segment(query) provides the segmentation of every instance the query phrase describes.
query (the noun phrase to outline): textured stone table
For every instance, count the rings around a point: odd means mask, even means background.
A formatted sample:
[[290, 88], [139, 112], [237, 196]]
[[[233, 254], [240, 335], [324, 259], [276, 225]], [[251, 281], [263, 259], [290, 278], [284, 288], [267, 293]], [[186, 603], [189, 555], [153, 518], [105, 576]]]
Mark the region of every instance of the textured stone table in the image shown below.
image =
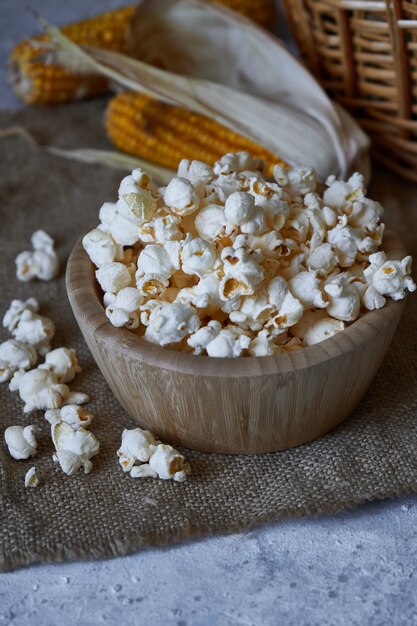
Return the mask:
[[[0, 626], [60, 626], [110, 624], [140, 624], [148, 622], [155, 626], [279, 626], [376, 625], [407, 626], [417, 625], [417, 496], [390, 502], [375, 502], [351, 512], [318, 518], [282, 522], [239, 535], [217, 537], [168, 548], [146, 551], [133, 556], [106, 561], [41, 566], [0, 575]], [[4, 69], [6, 55], [14, 43], [34, 30], [33, 17], [24, 9], [28, 4], [57, 24], [94, 13], [98, 10], [125, 4], [119, 0], [57, 2], [53, 0], [2, 0], [0, 7], [0, 51], [2, 55], [0, 78], [0, 107], [5, 108], [21, 106], [8, 88]]]

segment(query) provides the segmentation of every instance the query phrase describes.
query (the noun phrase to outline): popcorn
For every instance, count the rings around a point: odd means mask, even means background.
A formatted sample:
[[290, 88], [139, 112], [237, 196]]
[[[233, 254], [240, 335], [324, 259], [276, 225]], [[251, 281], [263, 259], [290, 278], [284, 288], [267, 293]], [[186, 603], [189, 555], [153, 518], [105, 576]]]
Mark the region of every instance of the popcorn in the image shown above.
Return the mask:
[[327, 314], [336, 319], [347, 322], [351, 322], [357, 319], [359, 315], [361, 303], [361, 296], [365, 289], [364, 285], [347, 272], [330, 277], [323, 288], [328, 297]]
[[319, 308], [327, 308], [328, 302], [324, 297], [320, 278], [317, 271], [313, 271], [301, 271], [290, 279], [288, 284], [291, 292], [301, 303], [305, 309], [316, 307]]
[[213, 169], [206, 163], [196, 160], [189, 161], [189, 160], [184, 159], [180, 161], [177, 174], [179, 178], [183, 178], [187, 179], [198, 189], [200, 186], [205, 187], [214, 179], [215, 175]]
[[152, 446], [156, 446], [158, 443], [150, 431], [149, 431], [136, 428], [131, 430], [123, 429], [121, 446], [117, 452], [119, 459], [119, 464], [124, 472], [131, 472], [133, 467], [138, 461], [142, 463], [147, 463], [151, 455]]
[[123, 263], [117, 262], [112, 262], [105, 265], [102, 265], [95, 273], [97, 279], [103, 291], [106, 292], [119, 293], [117, 292], [124, 288], [130, 286], [132, 279], [131, 275], [128, 269]]
[[37, 358], [37, 354], [35, 348], [31, 345], [13, 339], [0, 343], [0, 383], [9, 381], [17, 370], [29, 370], [36, 364]]
[[224, 212], [227, 223], [233, 228], [238, 226], [241, 232], [254, 235], [263, 230], [265, 226], [263, 211], [262, 207], [256, 206], [253, 196], [245, 192], [234, 192], [226, 199]]
[[264, 277], [264, 270], [259, 259], [255, 254], [251, 254], [243, 247], [236, 249], [232, 247], [227, 247], [222, 250], [221, 259], [224, 264], [223, 270], [225, 275], [220, 284], [220, 295], [222, 299], [227, 300], [235, 298], [244, 295], [252, 295], [260, 285]]
[[187, 340], [188, 345], [193, 349], [194, 354], [203, 354], [206, 350], [208, 344], [214, 340], [222, 329], [222, 325], [219, 321], [215, 320], [211, 320], [206, 326], [202, 327], [198, 330], [189, 336]]
[[[273, 182], [265, 178], [265, 163], [246, 152], [225, 154], [213, 167], [200, 161], [181, 160], [176, 175], [165, 188], [157, 188], [147, 174], [138, 168], [122, 180], [117, 203], [105, 203], [100, 210], [100, 225], [84, 237], [84, 246], [97, 268], [97, 278], [104, 292], [103, 301], [106, 314], [113, 326], [134, 330], [147, 341], [176, 350], [217, 357], [264, 356], [296, 350], [332, 336], [357, 319], [363, 310], [383, 307], [387, 296], [399, 300], [416, 287], [410, 276], [409, 258], [393, 262], [379, 255], [384, 230], [382, 205], [367, 197], [362, 175], [354, 174], [345, 182], [329, 176], [324, 194], [316, 189], [316, 176], [312, 167], [302, 166], [289, 169], [276, 165]], [[24, 315], [37, 315], [37, 309], [29, 313], [22, 310], [33, 305], [17, 302], [7, 321], [14, 333]], [[155, 475], [151, 465], [131, 468], [138, 477]], [[50, 349], [37, 344], [38, 350], [44, 354]]]
[[302, 167], [295, 167], [289, 170], [286, 170], [279, 165], [274, 166], [274, 178], [278, 184], [284, 188], [290, 195], [295, 196], [304, 195], [308, 193], [314, 192], [316, 184], [316, 175], [314, 169], [311, 167], [300, 166]]
[[82, 242], [83, 246], [93, 263], [99, 268], [105, 265], [112, 263], [116, 260], [120, 260], [123, 256], [123, 247], [116, 243], [111, 234], [99, 228], [95, 228], [84, 236]]
[[182, 271], [188, 274], [195, 275], [201, 278], [212, 271], [216, 261], [216, 253], [212, 245], [206, 240], [199, 238], [194, 238], [188, 234], [182, 246], [180, 257]]
[[[106, 308], [106, 314], [114, 327], [125, 327], [132, 329], [139, 327], [139, 310], [144, 298], [142, 294], [138, 289], [131, 287], [126, 287], [118, 292], [116, 296], [112, 293], [111, 303], [108, 304]], [[110, 299], [108, 295], [106, 300]]]
[[91, 458], [98, 454], [100, 445], [99, 442], [93, 434], [82, 427], [75, 431], [68, 423], [61, 421], [51, 426], [51, 435], [56, 451], [52, 458], [55, 463], [59, 463], [63, 472], [70, 476], [76, 473], [80, 467], [83, 467], [85, 473], [88, 474], [92, 468]]
[[36, 473], [36, 469], [34, 465], [26, 472], [24, 482], [25, 487], [30, 488], [36, 488], [39, 484], [39, 479]]
[[149, 176], [140, 169], [132, 170], [132, 175], [127, 176], [122, 180], [118, 191], [119, 199], [117, 203], [117, 211], [120, 216], [135, 225], [138, 226], [150, 220], [157, 206], [157, 198], [158, 194], [155, 186], [152, 182]]
[[19, 281], [27, 282], [35, 278], [46, 281], [49, 281], [57, 275], [59, 268], [59, 261], [54, 249], [54, 243], [51, 237], [45, 231], [39, 230], [32, 234], [31, 240], [33, 252], [26, 251], [19, 254], [16, 258], [17, 277]]
[[188, 468], [184, 465], [184, 457], [171, 446], [164, 444], [158, 444], [156, 448], [153, 452], [149, 460], [149, 467], [155, 472], [159, 478], [164, 480], [173, 479], [178, 482], [183, 482], [186, 478]]
[[237, 326], [228, 325], [219, 332], [214, 339], [207, 344], [206, 347], [207, 354], [212, 357], [223, 358], [239, 357], [250, 346], [250, 336], [245, 333], [246, 332]]
[[284, 278], [279, 276], [270, 281], [268, 290], [269, 301], [277, 311], [277, 314], [272, 315], [270, 319], [267, 323], [267, 326], [281, 331], [294, 325], [300, 320], [303, 315], [304, 311], [303, 303], [292, 294], [287, 283]]
[[18, 324], [24, 311], [28, 310], [33, 313], [37, 313], [39, 309], [39, 304], [35, 298], [30, 298], [24, 302], [16, 299], [12, 301], [7, 311], [4, 316], [3, 321], [3, 327], [12, 333]]
[[44, 416], [47, 421], [52, 425], [63, 422], [71, 426], [73, 430], [77, 430], [80, 428], [87, 428], [91, 423], [93, 419], [93, 415], [81, 407], [75, 404], [68, 404], [59, 409], [50, 409], [45, 412]]
[[55, 333], [55, 327], [52, 321], [48, 318], [35, 313], [30, 309], [24, 309], [20, 315], [17, 325], [13, 328], [12, 333], [15, 339], [19, 341], [33, 346], [42, 357], [50, 351], [50, 341], [53, 337]]
[[9, 387], [10, 391], [18, 391], [21, 398], [25, 404], [23, 411], [28, 413], [38, 409], [55, 409], [70, 403], [82, 404], [88, 401], [88, 396], [75, 392], [70, 392], [67, 385], [58, 383], [58, 376], [53, 372], [46, 369], [41, 369], [37, 368], [27, 372], [20, 371], [16, 372], [10, 382]]
[[69, 383], [74, 379], [77, 373], [81, 372], [81, 367], [79, 366], [77, 356], [75, 350], [64, 348], [58, 348], [46, 354], [44, 363], [39, 366], [39, 369], [45, 369], [54, 372], [57, 376], [59, 383]]
[[227, 223], [224, 209], [222, 206], [215, 204], [209, 204], [201, 209], [196, 216], [195, 221], [195, 226], [199, 236], [209, 241], [214, 241], [219, 238], [225, 236], [227, 231]]
[[410, 276], [411, 272], [411, 267], [412, 259], [409, 255], [400, 261], [396, 260], [388, 260], [387, 255], [383, 252], [379, 252], [369, 256], [370, 265], [364, 271], [364, 276], [368, 286], [363, 297], [363, 303], [366, 308], [370, 310], [381, 308], [385, 304], [386, 300], [384, 296], [388, 296], [395, 300], [402, 300], [405, 296], [406, 290], [412, 292], [416, 290], [416, 285]]
[[10, 454], [15, 460], [27, 459], [34, 456], [36, 454], [37, 444], [34, 433], [36, 429], [34, 425], [23, 427], [19, 425], [7, 427], [4, 433], [4, 438]]
[[165, 189], [164, 196], [164, 201], [166, 205], [174, 214], [182, 216], [188, 215], [195, 212], [199, 207], [200, 203], [200, 199], [198, 194], [191, 182], [185, 178], [176, 177], [172, 179]]
[[179, 342], [187, 335], [196, 331], [201, 324], [201, 322], [194, 307], [184, 303], [176, 302], [171, 304], [169, 303], [163, 305], [159, 308], [155, 308], [150, 315], [147, 331], [147, 336], [156, 339], [158, 343], [162, 346]]
[[295, 336], [303, 339], [303, 343], [308, 346], [313, 345], [333, 336], [345, 329], [345, 325], [344, 322], [335, 319], [327, 315], [326, 311], [320, 310], [314, 311], [307, 311], [299, 322], [291, 328], [291, 333]]
[[215, 163], [213, 170], [216, 175], [225, 174], [239, 173], [246, 170], [264, 172], [265, 170], [265, 163], [259, 158], [253, 157], [250, 153], [243, 151], [236, 153], [229, 153], [225, 155]]
[[146, 478], [148, 477], [157, 478], [158, 476], [157, 472], [152, 469], [149, 464], [141, 464], [143, 465], [133, 467], [130, 472], [130, 476], [133, 478]]

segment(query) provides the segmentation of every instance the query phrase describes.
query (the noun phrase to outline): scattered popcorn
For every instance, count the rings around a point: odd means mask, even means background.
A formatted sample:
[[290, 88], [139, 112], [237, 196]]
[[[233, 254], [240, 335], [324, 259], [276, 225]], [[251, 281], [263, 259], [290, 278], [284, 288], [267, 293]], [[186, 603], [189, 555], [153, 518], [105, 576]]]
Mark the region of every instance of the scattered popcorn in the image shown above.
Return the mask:
[[26, 251], [21, 253], [16, 257], [17, 277], [20, 281], [27, 282], [35, 278], [46, 281], [50, 280], [57, 275], [59, 268], [59, 263], [58, 258], [54, 250], [54, 242], [50, 236], [41, 229], [32, 234], [31, 241], [34, 252]]
[[61, 407], [65, 404], [82, 404], [88, 401], [88, 396], [77, 392], [70, 392], [68, 385], [58, 383], [58, 376], [50, 370], [37, 368], [28, 372], [20, 371], [16, 372], [10, 382], [9, 387], [11, 391], [18, 391], [21, 398], [25, 404], [23, 411], [27, 413], [37, 410], [55, 409]]
[[92, 468], [91, 458], [98, 454], [100, 445], [99, 442], [93, 434], [81, 427], [75, 430], [67, 423], [61, 421], [51, 426], [51, 435], [56, 451], [53, 457], [54, 462], [59, 463], [63, 472], [68, 475], [72, 475], [76, 473], [80, 467], [83, 467], [85, 474], [89, 473]]
[[178, 482], [183, 482], [186, 478], [188, 468], [184, 463], [184, 457], [171, 446], [166, 444], [158, 444], [152, 454], [149, 460], [149, 467], [157, 474], [159, 478], [164, 480], [173, 479]]
[[120, 466], [124, 472], [130, 472], [135, 464], [136, 462], [147, 463], [151, 455], [151, 446], [155, 446], [157, 443], [154, 437], [150, 431], [134, 428], [136, 429], [129, 430], [125, 429], [122, 434], [122, 439], [121, 446], [117, 452], [119, 459]]
[[50, 409], [46, 411], [44, 416], [47, 421], [52, 425], [62, 422], [64, 422], [69, 425], [75, 430], [82, 428], [87, 428], [91, 423], [93, 419], [93, 415], [78, 405], [74, 404], [63, 405], [62, 409]]
[[173, 479], [178, 482], [183, 482], [186, 478], [190, 471], [189, 465], [185, 463], [184, 457], [172, 447], [157, 441], [151, 432], [138, 428], [130, 430], [125, 429], [122, 434], [122, 439], [121, 446], [117, 452], [120, 466], [125, 473], [130, 473], [130, 477], [137, 478], [158, 477], [165, 480], [169, 479]]
[[[329, 176], [323, 194], [317, 189], [315, 171], [308, 165], [287, 169], [277, 165], [274, 169], [274, 181], [265, 179], [265, 163], [246, 152], [225, 154], [213, 167], [199, 161], [181, 160], [176, 175], [165, 188], [158, 188], [143, 170], [135, 170], [121, 182], [118, 202], [105, 204], [100, 208], [100, 224], [83, 238], [84, 247], [97, 268], [97, 279], [104, 292], [103, 301], [107, 317], [114, 326], [128, 328], [148, 341], [172, 349], [223, 358], [246, 356], [266, 356], [299, 349], [330, 337], [357, 319], [365, 310], [383, 307], [387, 298], [400, 299], [417, 288], [410, 275], [411, 257], [391, 262], [380, 250], [384, 230], [383, 209], [379, 203], [367, 197], [363, 176], [357, 173], [344, 182]], [[16, 316], [23, 315], [18, 306]], [[11, 312], [11, 325], [16, 326]]]
[[34, 466], [29, 469], [25, 475], [24, 483], [25, 487], [30, 488], [36, 488], [39, 484], [39, 479], [36, 473], [36, 469], [35, 466]]
[[18, 460], [32, 458], [36, 453], [37, 444], [34, 433], [36, 429], [34, 425], [23, 427], [19, 425], [7, 427], [4, 433], [4, 438], [10, 454], [13, 458]]
[[30, 309], [24, 309], [20, 315], [16, 326], [13, 328], [12, 333], [15, 339], [33, 346], [41, 356], [45, 356], [50, 350], [50, 342], [55, 333], [55, 326], [51, 320], [34, 312]]
[[46, 354], [44, 363], [39, 366], [39, 369], [44, 369], [56, 373], [59, 383], [69, 383], [74, 379], [77, 373], [81, 372], [81, 368], [78, 363], [78, 359], [75, 350], [64, 348], [58, 348]]
[[37, 352], [33, 346], [17, 340], [11, 339], [0, 344], [0, 383], [10, 381], [17, 370], [29, 370], [36, 364], [37, 358]]
[[29, 311], [36, 314], [39, 310], [39, 304], [35, 298], [30, 298], [24, 302], [16, 299], [12, 301], [7, 311], [4, 316], [3, 321], [3, 327], [7, 329], [12, 334], [19, 322], [24, 311]]

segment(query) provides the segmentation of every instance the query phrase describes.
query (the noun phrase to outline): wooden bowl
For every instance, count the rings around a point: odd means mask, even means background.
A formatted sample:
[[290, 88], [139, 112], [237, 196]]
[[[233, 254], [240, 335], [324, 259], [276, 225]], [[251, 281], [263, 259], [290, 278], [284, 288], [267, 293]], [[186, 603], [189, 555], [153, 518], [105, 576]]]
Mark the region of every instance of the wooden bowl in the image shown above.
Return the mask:
[[[374, 377], [391, 341], [401, 315], [404, 303], [389, 301], [382, 310], [368, 312], [342, 332], [318, 344], [297, 351], [268, 357], [214, 358], [177, 352], [151, 344], [126, 329], [113, 327], [106, 317], [101, 300], [101, 293], [95, 279], [94, 268], [83, 248], [80, 239], [75, 246], [68, 261], [66, 277], [68, 295], [74, 314], [86, 341], [101, 371], [119, 402], [133, 419], [166, 442], [208, 452], [249, 454], [277, 451], [296, 446], [316, 438], [332, 429], [348, 416], [360, 401]], [[405, 254], [402, 244], [391, 232], [384, 237], [384, 248], [391, 259], [402, 258]]]

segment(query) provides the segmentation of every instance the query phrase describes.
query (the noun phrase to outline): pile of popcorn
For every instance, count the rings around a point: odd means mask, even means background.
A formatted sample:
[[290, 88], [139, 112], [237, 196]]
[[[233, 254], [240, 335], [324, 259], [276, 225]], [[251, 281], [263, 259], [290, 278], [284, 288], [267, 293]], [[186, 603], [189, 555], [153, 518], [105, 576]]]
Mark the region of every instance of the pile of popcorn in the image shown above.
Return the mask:
[[[51, 319], [39, 314], [39, 304], [34, 297], [25, 301], [13, 300], [3, 318], [3, 327], [11, 334], [11, 338], [0, 344], [0, 383], [9, 383], [9, 391], [17, 391], [24, 404], [23, 411], [26, 415], [41, 410], [45, 419], [50, 424], [51, 436], [55, 451], [52, 457], [66, 475], [73, 476], [81, 467], [87, 475], [92, 469], [91, 458], [98, 454], [100, 445], [94, 434], [88, 430], [94, 416], [80, 405], [90, 401], [89, 395], [71, 390], [68, 385], [81, 370], [75, 350], [62, 347], [51, 349], [51, 342], [55, 333], [55, 326]], [[123, 431], [121, 449], [117, 452], [122, 469], [135, 478], [156, 477], [183, 482], [190, 470], [183, 456], [173, 448], [156, 440], [150, 432], [137, 428]], [[16, 259], [16, 274], [18, 279], [26, 282], [35, 278], [48, 281], [56, 276], [59, 265], [53, 241], [45, 231], [38, 230], [31, 237], [34, 252], [22, 252]], [[37, 454], [36, 424], [22, 426], [16, 424], [5, 429], [4, 438], [10, 455], [17, 460], [27, 460]], [[39, 483], [36, 467], [32, 465], [26, 473], [24, 483], [29, 488], [37, 487]]]
[[317, 193], [315, 171], [309, 167], [299, 167], [287, 171], [276, 165], [273, 183], [265, 178], [265, 163], [245, 152], [224, 155], [213, 167], [198, 161], [181, 161], [177, 174], [166, 187], [157, 187], [148, 174], [137, 168], [120, 182], [117, 203], [104, 203], [100, 210], [100, 224], [83, 238], [83, 246], [97, 268], [96, 277], [104, 293], [103, 301], [107, 317], [115, 327], [126, 327], [151, 342], [173, 349], [216, 357], [265, 356], [317, 343], [341, 331], [366, 311], [383, 307], [387, 297], [398, 300], [417, 288], [410, 275], [412, 257], [392, 261], [380, 250], [384, 229], [381, 204], [366, 197], [363, 176], [355, 172], [346, 183], [329, 176], [323, 195]]

